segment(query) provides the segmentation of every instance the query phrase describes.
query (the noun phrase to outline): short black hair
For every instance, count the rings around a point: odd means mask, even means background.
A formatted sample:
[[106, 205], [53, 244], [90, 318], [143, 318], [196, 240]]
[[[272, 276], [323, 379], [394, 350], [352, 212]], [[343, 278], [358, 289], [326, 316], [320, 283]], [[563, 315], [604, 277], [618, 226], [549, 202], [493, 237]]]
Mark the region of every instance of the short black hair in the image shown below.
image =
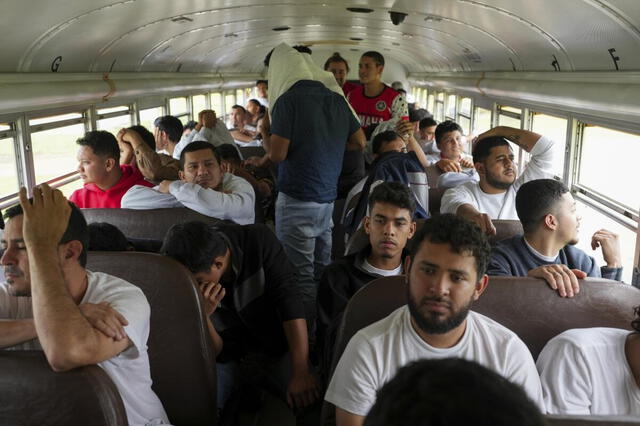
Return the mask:
[[449, 213], [436, 215], [426, 220], [413, 237], [409, 251], [412, 262], [425, 239], [434, 244], [449, 244], [453, 252], [459, 254], [470, 252], [475, 259], [477, 275], [479, 280], [486, 272], [490, 256], [491, 248], [486, 236], [476, 224], [464, 218]]
[[640, 305], [634, 308], [634, 320], [631, 322], [631, 326], [636, 332], [640, 333]]
[[89, 239], [88, 250], [91, 251], [125, 251], [129, 248], [129, 243], [126, 237], [119, 228], [113, 225], [105, 222], [96, 222], [88, 224]]
[[434, 116], [429, 116], [427, 117], [422, 119], [419, 123], [419, 129], [423, 129], [429, 127], [436, 126], [438, 125], [437, 121], [432, 117]]
[[[231, 107], [233, 109], [239, 109], [244, 113], [246, 113], [246, 109], [243, 106], [236, 104]], [[259, 101], [258, 102], [259, 104]]]
[[226, 239], [216, 226], [197, 221], [192, 221], [184, 223], [178, 224], [173, 226], [168, 230], [159, 253], [177, 260], [193, 273], [210, 271], [214, 259], [225, 254], [228, 248]]
[[258, 86], [260, 84], [265, 84], [267, 87], [268, 89], [268, 81], [263, 79], [261, 79], [256, 81], [255, 86]]
[[435, 132], [435, 139], [438, 149], [442, 140], [443, 136], [447, 133], [455, 131], [459, 131], [460, 133], [464, 133], [460, 125], [454, 121], [447, 120], [437, 125]]
[[[306, 53], [311, 55], [312, 51], [308, 46], [304, 45], [295, 45], [291, 47], [301, 53]], [[267, 67], [269, 66], [271, 57], [273, 52], [274, 48], [267, 54], [263, 62], [264, 66]]]
[[339, 52], [334, 52], [333, 55], [326, 60], [324, 66], [324, 70], [327, 71], [331, 63], [337, 62], [341, 62], [345, 64], [347, 72], [348, 73], [350, 69], [347, 60], [341, 56]]
[[227, 144], [223, 144], [215, 148], [216, 153], [218, 154], [221, 160], [228, 161], [237, 164], [241, 163], [242, 159], [238, 150], [235, 145]]
[[[80, 209], [74, 204], [74, 203], [70, 202], [71, 212], [67, 226], [65, 231], [58, 244], [64, 244], [76, 240], [81, 242], [82, 246], [82, 250], [78, 260], [81, 266], [85, 268], [87, 261], [87, 252], [89, 244], [89, 233], [86, 221]], [[17, 216], [23, 215], [24, 213], [21, 205], [17, 204], [7, 209], [4, 214], [4, 219], [9, 220]], [[33, 203], [33, 199], [31, 197], [28, 202]]]
[[411, 192], [407, 186], [399, 182], [382, 182], [371, 191], [368, 198], [369, 211], [372, 211], [375, 203], [385, 203], [393, 205], [400, 208], [408, 210], [412, 219], [415, 212], [416, 206], [414, 198]]
[[135, 125], [128, 128], [138, 133], [142, 139], [151, 149], [155, 151], [156, 147], [154, 135], [145, 127], [141, 125]]
[[560, 201], [563, 195], [569, 192], [569, 188], [562, 182], [552, 179], [536, 179], [528, 182], [522, 185], [519, 189], [516, 196], [516, 210], [525, 234], [535, 231], [546, 214], [554, 213], [554, 208], [557, 202]]
[[500, 146], [509, 146], [509, 142], [502, 137], [486, 137], [477, 141], [473, 149], [472, 153], [473, 161], [474, 163], [483, 162], [489, 157], [492, 148]]
[[364, 426], [394, 426], [417, 425], [442, 426], [456, 425], [529, 426], [543, 426], [547, 424], [543, 415], [521, 386], [511, 382], [499, 374], [475, 362], [458, 358], [424, 359], [413, 362], [399, 369], [395, 376], [378, 391], [376, 401], [364, 421]]
[[421, 108], [417, 108], [419, 109], [413, 109], [409, 111], [409, 121], [412, 122], [419, 122], [424, 119], [428, 117], [432, 117], [428, 110]]
[[183, 124], [178, 118], [170, 115], [165, 115], [155, 119], [154, 124], [159, 130], [165, 132], [170, 140], [176, 143], [180, 141], [184, 128]]
[[221, 159], [219, 154], [216, 149], [211, 143], [204, 141], [195, 141], [186, 145], [184, 149], [181, 151], [179, 161], [181, 170], [184, 171], [186, 153], [207, 149], [211, 150], [219, 164]]
[[80, 146], [85, 146], [90, 147], [95, 155], [102, 157], [111, 158], [115, 159], [119, 164], [120, 154], [118, 143], [114, 135], [106, 131], [95, 130], [87, 132], [83, 137], [77, 139], [76, 143]]
[[373, 59], [377, 64], [377, 65], [381, 65], [383, 66], [385, 65], [385, 61], [384, 56], [380, 53], [376, 51], [367, 51], [360, 56], [363, 57], [368, 57]]
[[193, 130], [195, 129], [198, 123], [196, 121], [192, 120], [189, 120], [183, 127], [183, 131], [188, 129]]
[[378, 133], [372, 140], [372, 150], [373, 154], [378, 154], [383, 145], [396, 139], [400, 137], [396, 132], [392, 130], [382, 132]]

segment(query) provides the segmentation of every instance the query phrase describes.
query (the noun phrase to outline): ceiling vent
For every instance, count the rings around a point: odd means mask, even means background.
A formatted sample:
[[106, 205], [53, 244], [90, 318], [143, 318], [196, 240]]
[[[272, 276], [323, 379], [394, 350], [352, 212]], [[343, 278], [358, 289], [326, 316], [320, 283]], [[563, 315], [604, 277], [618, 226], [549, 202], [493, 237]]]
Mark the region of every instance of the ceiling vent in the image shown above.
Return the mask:
[[434, 15], [430, 15], [426, 17], [425, 16], [424, 21], [430, 22], [428, 21], [437, 22], [441, 22], [442, 20], [442, 18]]
[[347, 7], [346, 9], [351, 12], [358, 13], [371, 13], [375, 10], [369, 8], [353, 7]]
[[227, 38], [232, 38], [237, 37], [239, 36], [235, 33], [228, 33], [224, 34], [224, 37]]
[[290, 27], [288, 26], [280, 26], [272, 28], [273, 31], [286, 31], [290, 29]]
[[179, 16], [171, 19], [172, 22], [180, 23], [184, 23], [193, 22], [193, 19], [188, 17], [183, 16]]
[[363, 41], [363, 38], [357, 37], [350, 37], [350, 40], [355, 41]]

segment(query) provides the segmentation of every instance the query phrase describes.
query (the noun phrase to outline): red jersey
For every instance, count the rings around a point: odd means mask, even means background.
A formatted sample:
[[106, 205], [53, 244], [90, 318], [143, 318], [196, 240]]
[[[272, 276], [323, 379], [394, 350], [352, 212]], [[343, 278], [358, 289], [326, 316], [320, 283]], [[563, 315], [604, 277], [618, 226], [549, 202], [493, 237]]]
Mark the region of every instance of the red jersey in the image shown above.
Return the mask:
[[346, 81], [342, 87], [343, 92], [345, 96], [349, 96], [347, 95], [353, 90], [359, 88], [357, 87], [361, 87], [361, 85], [356, 83], [353, 83]]
[[149, 187], [153, 187], [154, 185], [146, 181], [138, 169], [129, 165], [120, 165], [122, 175], [119, 181], [112, 187], [104, 191], [93, 183], [85, 184], [83, 188], [74, 191], [69, 200], [75, 203], [78, 208], [120, 208], [123, 195], [134, 185], [141, 185]]
[[364, 94], [364, 86], [357, 87], [348, 93], [347, 98], [358, 116], [362, 127], [367, 127], [373, 124], [377, 124], [395, 117], [404, 120], [408, 120], [408, 104], [402, 95], [385, 84], [381, 94], [375, 97], [369, 97]]

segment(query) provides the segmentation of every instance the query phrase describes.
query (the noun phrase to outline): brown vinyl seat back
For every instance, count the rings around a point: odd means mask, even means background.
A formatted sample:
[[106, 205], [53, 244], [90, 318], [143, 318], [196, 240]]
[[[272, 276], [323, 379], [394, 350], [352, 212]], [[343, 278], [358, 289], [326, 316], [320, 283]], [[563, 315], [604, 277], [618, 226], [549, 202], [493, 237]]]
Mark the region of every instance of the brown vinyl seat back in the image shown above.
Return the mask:
[[[588, 278], [580, 281], [580, 293], [573, 298], [561, 298], [540, 279], [525, 277], [490, 277], [488, 288], [473, 305], [472, 310], [493, 319], [516, 333], [527, 346], [535, 360], [548, 340], [568, 329], [594, 327], [607, 327], [631, 329], [630, 324], [634, 317], [634, 307], [640, 305], [640, 289], [614, 281], [598, 278]], [[332, 374], [350, 338], [359, 330], [387, 316], [396, 309], [406, 304], [407, 285], [404, 276], [395, 276], [376, 279], [363, 287], [350, 300], [345, 310], [341, 326], [337, 334], [332, 363]], [[323, 424], [332, 424], [333, 409], [326, 401], [323, 410]]]
[[[489, 243], [493, 246], [498, 242], [504, 239], [517, 235], [521, 235], [523, 231], [520, 221], [516, 220], [492, 220], [493, 223], [496, 228], [496, 234], [489, 237]], [[353, 233], [346, 244], [345, 255], [356, 253], [363, 249], [369, 242], [369, 237], [363, 228], [359, 228], [356, 232]], [[423, 225], [426, 219], [419, 219], [415, 222], [417, 223], [416, 231]]]
[[248, 146], [246, 147], [239, 147], [239, 150], [242, 155], [243, 159], [246, 159], [253, 156], [261, 157], [265, 155], [266, 153], [265, 149], [263, 147], [259, 146]]
[[222, 220], [203, 215], [193, 210], [185, 208], [152, 209], [148, 210], [121, 209], [99, 208], [82, 209], [82, 211], [87, 223], [101, 222], [105, 222], [113, 225], [120, 229], [127, 238], [162, 241], [167, 231], [175, 224], [196, 220], [212, 224], [216, 224]]
[[427, 181], [430, 188], [436, 188], [439, 176], [443, 173], [435, 164], [427, 167], [425, 170], [427, 177]]
[[214, 351], [201, 306], [201, 295], [192, 274], [178, 262], [157, 254], [133, 252], [89, 252], [87, 269], [106, 273], [122, 278], [142, 289], [151, 307], [150, 332], [148, 343], [148, 353], [154, 390], [162, 402], [172, 425], [215, 425], [217, 413], [216, 404], [216, 376]]
[[0, 351], [0, 426], [63, 425], [127, 426], [128, 424], [125, 408], [117, 388], [106, 372], [96, 365], [89, 365], [58, 374], [52, 370], [42, 351]]

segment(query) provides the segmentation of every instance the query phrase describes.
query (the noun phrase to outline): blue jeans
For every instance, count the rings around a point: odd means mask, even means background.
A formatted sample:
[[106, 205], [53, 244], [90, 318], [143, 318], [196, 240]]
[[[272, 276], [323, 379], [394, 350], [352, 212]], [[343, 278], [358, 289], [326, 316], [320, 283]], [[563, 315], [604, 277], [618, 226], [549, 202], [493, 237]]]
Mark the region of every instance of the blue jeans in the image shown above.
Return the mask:
[[277, 197], [275, 209], [276, 223], [276, 233], [297, 273], [298, 283], [302, 291], [305, 306], [315, 308], [317, 286], [324, 268], [331, 262], [332, 226], [333, 203], [321, 203], [301, 201], [280, 192]]

